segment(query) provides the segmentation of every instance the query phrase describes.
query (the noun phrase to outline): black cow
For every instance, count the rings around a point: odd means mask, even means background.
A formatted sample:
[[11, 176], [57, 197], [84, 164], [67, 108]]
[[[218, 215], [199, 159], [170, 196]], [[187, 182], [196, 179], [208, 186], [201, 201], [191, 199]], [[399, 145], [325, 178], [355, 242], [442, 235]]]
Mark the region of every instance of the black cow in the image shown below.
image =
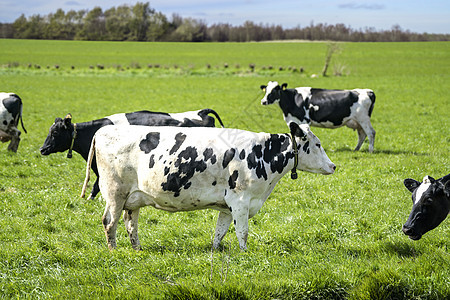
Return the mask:
[[8, 147], [8, 150], [15, 152], [17, 152], [20, 140], [20, 136], [21, 132], [17, 129], [19, 121], [20, 120], [23, 129], [26, 134], [27, 132], [23, 125], [22, 116], [22, 110], [23, 106], [21, 98], [17, 95], [13, 93], [0, 93], [0, 142], [7, 142], [11, 140], [11, 142]]
[[418, 240], [427, 232], [437, 227], [442, 222], [445, 220], [450, 211], [450, 174], [436, 180], [429, 176], [425, 176], [422, 183], [410, 178], [404, 180], [405, 187], [412, 193], [413, 207], [408, 219], [403, 226], [403, 232], [413, 240]]
[[369, 89], [337, 90], [318, 89], [309, 87], [300, 87], [293, 89], [287, 89], [287, 84], [285, 83], [280, 87], [277, 82], [270, 82], [266, 85], [261, 85], [261, 89], [265, 91], [265, 95], [261, 102], [262, 105], [269, 105], [277, 102], [282, 110], [284, 118], [289, 127], [289, 122], [295, 122], [298, 124], [308, 124], [312, 126], [326, 128], [337, 128], [345, 125], [350, 128], [358, 130], [358, 143], [354, 151], [359, 150], [367, 135], [369, 140], [369, 152], [373, 152], [374, 147], [375, 133], [370, 120], [375, 101], [375, 95], [373, 91]]
[[[167, 113], [159, 112], [141, 111], [129, 113], [121, 113], [113, 115], [100, 119], [82, 123], [73, 124], [71, 114], [67, 115], [64, 119], [56, 118], [54, 123], [50, 128], [49, 133], [43, 145], [40, 149], [41, 155], [48, 155], [52, 153], [68, 151], [67, 158], [72, 158], [72, 150], [79, 153], [86, 161], [87, 159], [92, 139], [95, 133], [98, 129], [107, 125], [131, 125], [154, 126], [198, 127], [215, 127], [215, 119], [207, 114], [212, 113], [218, 120], [221, 126], [224, 127], [219, 115], [213, 109], [203, 109], [196, 111], [192, 111], [181, 113]], [[91, 194], [89, 198], [94, 199], [100, 190], [98, 185], [98, 173], [95, 160], [92, 165], [93, 170], [97, 176], [97, 179], [94, 184]]]

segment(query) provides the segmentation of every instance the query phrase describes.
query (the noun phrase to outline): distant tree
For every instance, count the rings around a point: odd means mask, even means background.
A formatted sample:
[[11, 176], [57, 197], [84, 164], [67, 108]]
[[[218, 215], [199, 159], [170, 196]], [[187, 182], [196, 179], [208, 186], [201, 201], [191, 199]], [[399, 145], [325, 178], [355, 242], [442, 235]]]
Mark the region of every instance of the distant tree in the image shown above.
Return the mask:
[[15, 31], [13, 25], [13, 24], [4, 23], [0, 23], [0, 38], [14, 38]]
[[185, 18], [182, 23], [174, 32], [172, 36], [173, 40], [184, 42], [201, 42], [206, 40], [206, 32], [207, 32], [205, 23], [201, 21], [190, 18]]
[[131, 30], [130, 29], [130, 22], [132, 14], [129, 6], [125, 5], [116, 8], [114, 7], [104, 12], [105, 18], [105, 25], [108, 37], [108, 40], [119, 41], [125, 40], [129, 38]]
[[149, 3], [143, 3], [137, 2], [132, 9], [133, 14], [131, 20], [130, 24], [131, 34], [131, 39], [139, 41], [146, 41], [146, 36], [147, 31], [150, 21], [150, 16], [156, 12], [150, 8]]
[[170, 25], [165, 15], [159, 12], [150, 16], [149, 21], [149, 25], [146, 33], [147, 41], [157, 41], [164, 40], [164, 37], [167, 33], [169, 29]]
[[76, 39], [83, 40], [106, 40], [106, 28], [104, 15], [100, 7], [96, 7], [88, 12], [83, 19], [83, 25], [80, 31], [79, 30], [76, 36]]

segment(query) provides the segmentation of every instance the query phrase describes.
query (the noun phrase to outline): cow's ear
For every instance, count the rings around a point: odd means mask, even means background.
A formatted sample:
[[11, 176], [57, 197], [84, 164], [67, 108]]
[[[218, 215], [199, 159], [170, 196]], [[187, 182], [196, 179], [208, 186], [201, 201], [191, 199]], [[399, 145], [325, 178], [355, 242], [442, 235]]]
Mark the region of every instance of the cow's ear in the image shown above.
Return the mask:
[[444, 186], [444, 195], [448, 198], [450, 199], [450, 181], [447, 181], [445, 185]]
[[54, 123], [57, 123], [62, 121], [62, 119], [58, 117], [56, 118], [55, 119]]
[[407, 179], [405, 179], [404, 182], [405, 187], [412, 193], [420, 184], [421, 183], [413, 179], [409, 178]]
[[267, 87], [266, 85], [262, 85], [260, 87], [262, 91], [263, 89], [264, 93]]
[[71, 124], [72, 116], [69, 112], [64, 119], [64, 122], [66, 126], [70, 125]]
[[285, 90], [286, 89], [288, 84], [287, 83], [283, 83], [281, 87], [282, 87], [282, 90]]
[[291, 134], [291, 135], [296, 136], [301, 138], [305, 137], [307, 133], [305, 133], [301, 127], [296, 123], [294, 122], [290, 122], [289, 125], [290, 130]]

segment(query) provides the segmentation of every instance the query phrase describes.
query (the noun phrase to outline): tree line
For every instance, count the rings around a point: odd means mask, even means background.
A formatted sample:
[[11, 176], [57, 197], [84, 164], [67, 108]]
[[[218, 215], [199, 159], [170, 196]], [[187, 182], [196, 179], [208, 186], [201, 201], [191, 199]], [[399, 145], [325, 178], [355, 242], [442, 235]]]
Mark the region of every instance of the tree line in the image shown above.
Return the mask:
[[23, 14], [12, 23], [0, 23], [0, 38], [32, 39], [71, 40], [120, 41], [159, 41], [182, 42], [238, 42], [284, 40], [321, 40], [363, 42], [396, 42], [419, 41], [450, 41], [450, 34], [442, 34], [414, 33], [395, 25], [389, 30], [377, 30], [373, 28], [357, 29], [357, 30], [343, 24], [330, 25], [321, 23], [317, 24], [312, 23], [305, 27], [298, 26], [293, 28], [286, 29], [279, 25], [257, 24], [251, 21], [246, 21], [243, 25], [236, 26], [221, 23], [208, 26], [204, 21], [191, 18], [183, 18], [177, 14], [173, 14], [170, 18], [150, 7], [149, 3], [138, 2], [134, 6], [128, 5], [123, 5], [103, 11], [99, 6], [91, 10], [72, 10], [65, 12], [61, 9], [47, 15], [33, 15], [27, 18]]

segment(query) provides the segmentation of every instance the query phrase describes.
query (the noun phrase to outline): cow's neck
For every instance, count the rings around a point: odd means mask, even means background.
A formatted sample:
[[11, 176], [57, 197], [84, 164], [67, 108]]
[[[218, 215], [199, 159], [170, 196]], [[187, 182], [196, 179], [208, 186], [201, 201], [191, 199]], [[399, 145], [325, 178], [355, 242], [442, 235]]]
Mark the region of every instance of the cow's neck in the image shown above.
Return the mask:
[[279, 105], [282, 110], [285, 117], [285, 118], [290, 114], [300, 120], [303, 120], [305, 116], [305, 113], [302, 107], [297, 106], [295, 99], [297, 93], [295, 89], [289, 89], [281, 91]]
[[73, 151], [79, 153], [86, 161], [88, 156], [91, 142], [96, 131], [102, 127], [109, 124], [105, 124], [104, 119], [99, 119], [101, 120], [97, 120], [86, 122], [80, 123], [76, 123], [76, 128], [77, 134], [74, 140], [73, 145]]

